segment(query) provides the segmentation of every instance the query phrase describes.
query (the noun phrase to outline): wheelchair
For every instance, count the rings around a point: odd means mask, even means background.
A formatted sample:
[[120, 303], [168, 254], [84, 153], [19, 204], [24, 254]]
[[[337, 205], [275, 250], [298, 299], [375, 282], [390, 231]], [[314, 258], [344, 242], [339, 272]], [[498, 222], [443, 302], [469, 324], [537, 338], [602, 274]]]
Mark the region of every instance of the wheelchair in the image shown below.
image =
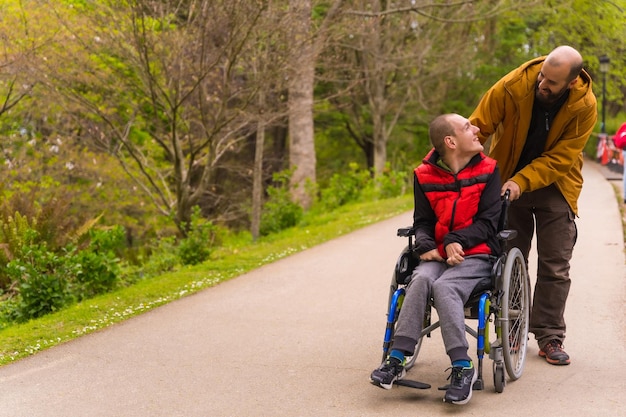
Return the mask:
[[[517, 231], [506, 229], [508, 209], [510, 203], [508, 191], [503, 200], [503, 208], [498, 227], [498, 237], [502, 246], [502, 254], [495, 261], [492, 270], [490, 288], [477, 288], [465, 305], [465, 318], [478, 320], [477, 330], [465, 324], [465, 331], [477, 340], [477, 379], [473, 386], [473, 390], [484, 390], [484, 385], [482, 368], [485, 353], [493, 360], [493, 376], [495, 392], [502, 393], [506, 383], [505, 368], [510, 380], [516, 380], [521, 377], [525, 362], [528, 339], [530, 308], [530, 282], [527, 272], [527, 264], [520, 250], [515, 247], [508, 249], [507, 242], [517, 236]], [[406, 291], [406, 287], [411, 279], [413, 269], [419, 264], [419, 258], [413, 251], [414, 228], [409, 227], [398, 229], [397, 236], [408, 238], [408, 243], [397, 259], [390, 286], [387, 314], [387, 323], [384, 336], [382, 362], [388, 357], [393, 340], [395, 327]], [[434, 304], [431, 298], [425, 313], [423, 330], [419, 336], [413, 355], [406, 357], [405, 370], [411, 369], [415, 364], [425, 336], [430, 337], [432, 331], [440, 327], [439, 321], [432, 323], [432, 311]], [[397, 380], [396, 384], [419, 388], [429, 388], [430, 385], [408, 380]], [[492, 322], [496, 339], [490, 342]]]

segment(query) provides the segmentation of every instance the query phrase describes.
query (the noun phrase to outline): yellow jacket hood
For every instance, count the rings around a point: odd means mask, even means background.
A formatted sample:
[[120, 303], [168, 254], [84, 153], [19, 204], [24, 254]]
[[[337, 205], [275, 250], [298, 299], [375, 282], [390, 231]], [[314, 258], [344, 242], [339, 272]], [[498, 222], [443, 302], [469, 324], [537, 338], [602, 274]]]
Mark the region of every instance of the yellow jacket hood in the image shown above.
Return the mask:
[[480, 138], [483, 143], [490, 139], [489, 156], [497, 160], [500, 170], [503, 183], [510, 179], [519, 185], [522, 193], [543, 188], [554, 183], [566, 199], [574, 214], [578, 214], [577, 202], [582, 186], [582, 151], [596, 123], [597, 117], [597, 107], [596, 98], [592, 90], [592, 79], [584, 69], [571, 89], [568, 98], [553, 120], [542, 155], [514, 175], [513, 172], [520, 158], [531, 121], [537, 78], [546, 57], [540, 57], [527, 62], [503, 77], [487, 91], [470, 118], [471, 123], [480, 128]]

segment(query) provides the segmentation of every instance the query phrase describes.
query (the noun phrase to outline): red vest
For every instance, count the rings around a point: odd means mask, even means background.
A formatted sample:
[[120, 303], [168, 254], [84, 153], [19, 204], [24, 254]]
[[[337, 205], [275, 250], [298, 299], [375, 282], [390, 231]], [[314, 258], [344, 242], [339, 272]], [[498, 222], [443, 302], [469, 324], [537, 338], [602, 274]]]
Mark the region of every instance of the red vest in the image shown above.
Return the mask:
[[[470, 226], [478, 210], [478, 204], [489, 177], [493, 174], [496, 167], [496, 161], [481, 154], [482, 159], [479, 163], [465, 167], [455, 175], [449, 171], [428, 162], [422, 164], [415, 169], [417, 179], [429, 202], [437, 219], [435, 227], [435, 239], [440, 255], [445, 258], [447, 257], [443, 244], [444, 238], [448, 232]], [[465, 255], [486, 254], [491, 254], [491, 250], [485, 242], [471, 248], [464, 248]], [[427, 162], [432, 154], [432, 150], [425, 159]]]

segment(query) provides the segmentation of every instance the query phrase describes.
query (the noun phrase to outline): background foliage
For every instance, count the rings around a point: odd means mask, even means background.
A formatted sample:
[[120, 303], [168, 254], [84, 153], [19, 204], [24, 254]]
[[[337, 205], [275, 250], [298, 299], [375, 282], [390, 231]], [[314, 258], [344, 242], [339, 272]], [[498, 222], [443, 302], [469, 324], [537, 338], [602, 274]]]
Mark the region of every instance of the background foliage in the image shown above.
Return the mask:
[[[485, 90], [497, 79], [526, 60], [547, 53], [561, 43], [580, 49], [598, 97], [606, 85], [606, 129], [611, 134], [626, 119], [625, 0], [607, 1], [578, 0], [554, 1], [487, 0], [458, 2], [333, 0], [192, 0], [182, 1], [4, 0], [0, 5], [0, 148], [5, 162], [0, 166], [0, 250], [1, 325], [5, 327], [64, 308], [91, 297], [135, 285], [165, 273], [206, 262], [228, 241], [266, 239], [286, 228], [307, 226], [316, 217], [326, 219], [346, 204], [403, 195], [411, 190], [411, 172], [428, 150], [427, 125], [433, 116], [446, 111], [469, 115]], [[289, 120], [295, 120], [288, 105], [289, 99], [310, 100], [314, 125], [315, 181], [304, 184], [313, 204], [305, 209], [293, 200], [291, 179], [296, 167], [290, 159]], [[313, 46], [314, 96], [296, 97], [290, 81], [304, 61], [292, 63], [298, 47]], [[294, 18], [303, 6], [311, 6], [309, 37], [294, 39]], [[250, 232], [255, 205], [253, 183], [261, 184], [260, 237]], [[598, 56], [611, 57], [610, 73], [600, 75]], [[587, 153], [595, 150], [593, 135]]]

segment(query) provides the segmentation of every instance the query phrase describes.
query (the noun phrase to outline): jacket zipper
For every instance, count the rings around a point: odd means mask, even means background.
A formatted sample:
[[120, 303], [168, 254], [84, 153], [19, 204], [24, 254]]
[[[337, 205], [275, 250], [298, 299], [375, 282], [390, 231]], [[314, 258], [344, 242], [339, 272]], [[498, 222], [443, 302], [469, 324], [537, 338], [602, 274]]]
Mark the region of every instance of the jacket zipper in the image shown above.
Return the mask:
[[456, 186], [457, 184], [457, 197], [454, 201], [451, 215], [449, 227], [448, 226], [449, 232], [450, 232], [454, 230], [453, 225], [454, 227], [454, 220], [456, 212], [457, 203], [458, 203], [460, 197], [461, 191], [458, 180], [457, 174], [453, 174], [455, 181]]

